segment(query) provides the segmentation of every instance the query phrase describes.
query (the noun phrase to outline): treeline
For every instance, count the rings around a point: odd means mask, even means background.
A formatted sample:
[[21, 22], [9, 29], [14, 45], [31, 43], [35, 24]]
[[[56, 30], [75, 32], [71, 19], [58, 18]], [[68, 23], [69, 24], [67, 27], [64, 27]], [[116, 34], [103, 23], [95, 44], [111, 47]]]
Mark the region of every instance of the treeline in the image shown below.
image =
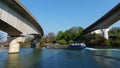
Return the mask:
[[120, 47], [120, 27], [116, 27], [112, 28], [109, 32], [109, 38], [106, 42], [106, 44], [110, 47]]
[[[65, 45], [70, 44], [74, 42], [81, 42], [81, 39], [80, 39], [83, 29], [81, 26], [77, 27], [75, 26], [67, 30], [63, 31], [59, 31], [57, 35], [55, 36], [56, 35], [52, 32], [48, 33], [48, 35], [44, 36], [40, 43], [41, 45], [46, 44], [58, 44]], [[44, 42], [43, 43], [43, 41], [44, 41]]]
[[115, 27], [111, 29], [110, 28], [108, 35], [109, 35], [109, 39], [107, 39], [107, 40], [103, 38], [101, 34], [89, 34], [84, 37], [84, 41], [85, 40], [88, 47], [106, 47], [115, 48], [113, 47], [117, 48], [115, 47], [120, 47], [120, 28], [119, 27]]
[[73, 27], [69, 29], [64, 32], [63, 31], [59, 31], [56, 37], [56, 43], [62, 44], [63, 45], [70, 44], [74, 42], [81, 42], [81, 39], [80, 39], [83, 29], [83, 28], [79, 26], [80, 27]]
[[[120, 27], [115, 27], [111, 29], [110, 28], [108, 35], [109, 33], [109, 39], [107, 39], [107, 40], [103, 38], [101, 34], [93, 34], [89, 33], [89, 34], [83, 36], [82, 34], [83, 30], [83, 27], [79, 26], [78, 27], [74, 26], [75, 27], [71, 27], [70, 29], [63, 31], [59, 31], [57, 35], [56, 35], [52, 32], [48, 33], [48, 35], [46, 35], [41, 39], [40, 44], [38, 47], [43, 47], [47, 45], [60, 45], [58, 44], [62, 45], [66, 45], [76, 42], [80, 43], [81, 42], [85, 42], [85, 44], [89, 47], [100, 47], [98, 46], [103, 47], [109, 47], [113, 48], [113, 47], [117, 48], [120, 47]], [[27, 37], [25, 42], [21, 43], [21, 47], [24, 47], [22, 48], [27, 47], [25, 48], [29, 47], [30, 47], [31, 41], [32, 38], [28, 36], [29, 37]]]
[[106, 47], [120, 47], [120, 28], [118, 27], [110, 29], [109, 34], [109, 39], [107, 40], [103, 38], [101, 34], [92, 34], [90, 33], [84, 36], [85, 37], [81, 36], [82, 34], [83, 28], [81, 26], [77, 27], [75, 27], [77, 26], [73, 27], [67, 30], [63, 31], [59, 31], [57, 35], [56, 35], [52, 32], [48, 33], [48, 35], [44, 36], [41, 41], [40, 44], [40, 46], [53, 45], [61, 44], [62, 45], [66, 45], [70, 44], [74, 42], [85, 42], [88, 47], [95, 47], [99, 46]]

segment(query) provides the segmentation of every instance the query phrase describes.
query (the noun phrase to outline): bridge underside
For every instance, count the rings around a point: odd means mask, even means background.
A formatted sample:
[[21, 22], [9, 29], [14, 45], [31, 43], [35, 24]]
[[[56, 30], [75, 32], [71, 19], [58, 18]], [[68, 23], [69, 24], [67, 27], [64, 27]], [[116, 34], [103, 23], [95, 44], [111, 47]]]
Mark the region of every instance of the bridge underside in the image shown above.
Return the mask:
[[99, 19], [94, 23], [88, 27], [89, 28], [84, 29], [83, 34], [86, 34], [92, 31], [99, 29], [106, 29], [107, 28], [116, 22], [120, 20], [120, 3], [117, 4], [119, 5], [117, 5], [107, 13], [102, 17]]
[[28, 36], [26, 35], [32, 35], [28, 37], [31, 38], [28, 40], [32, 40], [31, 43], [35, 44], [33, 45], [38, 45], [40, 40], [44, 34], [43, 30], [39, 23], [37, 21], [32, 15], [19, 1], [20, 0], [0, 0], [0, 30], [5, 31], [3, 32], [7, 32], [10, 37], [8, 39], [9, 43], [10, 41], [9, 46], [9, 53], [17, 53], [19, 52], [20, 44], [19, 42], [24, 42], [27, 38]]
[[9, 36], [19, 36], [23, 33], [21, 32], [10, 25], [1, 20], [0, 21], [0, 30], [7, 32]]
[[23, 35], [26, 36], [24, 35], [34, 34], [38, 35], [42, 37], [43, 35], [44, 34], [42, 29], [40, 25], [37, 21], [30, 13], [19, 1], [20, 0], [0, 0], [0, 30], [2, 30], [8, 33], [9, 36], [17, 36], [17, 37], [22, 35], [23, 37]]

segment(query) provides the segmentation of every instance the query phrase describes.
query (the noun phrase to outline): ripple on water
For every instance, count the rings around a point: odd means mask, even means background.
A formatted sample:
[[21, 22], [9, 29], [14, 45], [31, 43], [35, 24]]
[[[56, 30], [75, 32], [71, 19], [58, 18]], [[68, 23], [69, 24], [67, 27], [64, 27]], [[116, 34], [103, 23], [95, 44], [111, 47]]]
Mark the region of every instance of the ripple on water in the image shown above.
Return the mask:
[[120, 51], [115, 49], [100, 49], [88, 48], [81, 50], [75, 50], [59, 49], [38, 49], [34, 48], [36, 49], [28, 48], [23, 48], [19, 51], [21, 52], [18, 54], [9, 55], [7, 51], [5, 51], [1, 53], [0, 54], [0, 68], [119, 68], [120, 66]]

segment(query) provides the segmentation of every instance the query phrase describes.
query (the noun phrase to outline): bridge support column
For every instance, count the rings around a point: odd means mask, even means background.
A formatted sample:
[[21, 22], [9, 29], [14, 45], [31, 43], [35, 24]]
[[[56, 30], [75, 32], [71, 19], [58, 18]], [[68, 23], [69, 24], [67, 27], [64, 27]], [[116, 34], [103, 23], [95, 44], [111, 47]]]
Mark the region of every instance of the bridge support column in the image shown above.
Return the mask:
[[108, 33], [109, 29], [101, 29], [103, 38], [108, 39], [109, 38]]
[[31, 48], [39, 47], [39, 44], [41, 37], [39, 38], [40, 37], [32, 39], [31, 44]]
[[31, 46], [29, 47], [34, 48], [36, 47], [36, 44], [37, 40], [35, 38], [31, 40]]
[[10, 42], [9, 47], [9, 54], [19, 53], [20, 47], [20, 43], [18, 42], [24, 42], [24, 39], [26, 38], [22, 37], [18, 37], [16, 38], [15, 38]]

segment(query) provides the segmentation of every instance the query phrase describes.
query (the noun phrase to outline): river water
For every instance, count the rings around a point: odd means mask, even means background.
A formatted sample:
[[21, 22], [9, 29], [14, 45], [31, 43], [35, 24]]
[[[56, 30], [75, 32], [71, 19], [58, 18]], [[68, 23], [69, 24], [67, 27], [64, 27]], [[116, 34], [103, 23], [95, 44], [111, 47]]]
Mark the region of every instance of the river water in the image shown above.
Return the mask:
[[5, 51], [0, 52], [0, 68], [120, 68], [120, 49], [98, 49], [88, 48], [81, 50], [75, 50], [59, 49], [40, 49], [36, 48], [38, 49], [27, 48], [23, 48], [21, 49], [19, 54], [8, 54], [8, 49], [4, 50]]

